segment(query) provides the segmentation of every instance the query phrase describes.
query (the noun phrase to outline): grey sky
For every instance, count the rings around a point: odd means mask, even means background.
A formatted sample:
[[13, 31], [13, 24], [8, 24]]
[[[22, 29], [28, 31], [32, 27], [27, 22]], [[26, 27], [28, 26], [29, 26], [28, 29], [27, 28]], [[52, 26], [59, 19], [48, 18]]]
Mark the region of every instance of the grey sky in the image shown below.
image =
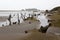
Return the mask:
[[7, 10], [16, 10], [28, 8], [35, 8], [44, 10], [49, 9], [51, 9], [57, 6], [60, 6], [60, 0], [0, 0], [0, 10], [4, 10], [2, 9]]

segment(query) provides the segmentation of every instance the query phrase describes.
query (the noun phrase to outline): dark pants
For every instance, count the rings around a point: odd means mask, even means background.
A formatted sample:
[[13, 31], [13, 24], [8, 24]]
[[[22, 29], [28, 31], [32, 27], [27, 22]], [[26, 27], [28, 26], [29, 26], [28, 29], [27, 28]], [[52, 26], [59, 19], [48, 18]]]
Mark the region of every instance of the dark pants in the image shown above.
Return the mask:
[[53, 24], [50, 23], [49, 25], [45, 27], [41, 26], [41, 29], [40, 27], [39, 32], [46, 33], [47, 29]]
[[48, 26], [46, 27], [42, 27], [41, 25], [41, 29], [40, 27], [39, 32], [46, 33], [46, 32], [48, 28]]

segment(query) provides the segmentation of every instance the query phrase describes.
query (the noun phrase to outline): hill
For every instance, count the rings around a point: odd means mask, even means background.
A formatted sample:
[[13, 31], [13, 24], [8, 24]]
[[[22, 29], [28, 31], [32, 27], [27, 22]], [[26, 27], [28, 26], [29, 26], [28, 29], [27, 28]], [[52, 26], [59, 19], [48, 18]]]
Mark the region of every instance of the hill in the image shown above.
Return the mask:
[[50, 12], [52, 12], [56, 11], [60, 12], [60, 6], [56, 7], [50, 10]]
[[53, 20], [56, 20], [51, 22], [53, 23], [52, 24], [57, 27], [60, 27], [60, 6], [56, 7], [50, 10], [50, 13], [54, 14], [52, 16], [48, 16]]

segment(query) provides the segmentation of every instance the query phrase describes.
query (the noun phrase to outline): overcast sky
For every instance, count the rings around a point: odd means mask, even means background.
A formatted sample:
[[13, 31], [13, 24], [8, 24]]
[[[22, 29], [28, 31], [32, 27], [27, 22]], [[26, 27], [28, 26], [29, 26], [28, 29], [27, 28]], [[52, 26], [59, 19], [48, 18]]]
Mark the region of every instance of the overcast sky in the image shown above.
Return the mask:
[[36, 8], [42, 10], [51, 9], [57, 6], [60, 6], [60, 0], [0, 0], [0, 10], [16, 10], [29, 8]]

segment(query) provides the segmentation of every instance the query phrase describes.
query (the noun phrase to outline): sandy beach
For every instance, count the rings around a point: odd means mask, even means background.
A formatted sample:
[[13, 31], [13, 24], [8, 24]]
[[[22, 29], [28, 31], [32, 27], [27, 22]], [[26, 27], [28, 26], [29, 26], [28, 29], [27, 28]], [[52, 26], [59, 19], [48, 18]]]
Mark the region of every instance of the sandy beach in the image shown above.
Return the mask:
[[[54, 30], [57, 30], [56, 33], [58, 31], [59, 33], [60, 31], [59, 32], [60, 29], [60, 28], [56, 27], [58, 28], [52, 27], [48, 28], [47, 33], [42, 33], [36, 30], [36, 26], [37, 28], [39, 26], [39, 22], [37, 21], [28, 21], [30, 20], [26, 21], [20, 24], [14, 24], [10, 26], [6, 26], [0, 27], [0, 40], [60, 40], [60, 35], [56, 35], [53, 33], [52, 32], [56, 32]], [[25, 33], [25, 31], [28, 31], [28, 33]], [[31, 22], [31, 24], [28, 23]]]

